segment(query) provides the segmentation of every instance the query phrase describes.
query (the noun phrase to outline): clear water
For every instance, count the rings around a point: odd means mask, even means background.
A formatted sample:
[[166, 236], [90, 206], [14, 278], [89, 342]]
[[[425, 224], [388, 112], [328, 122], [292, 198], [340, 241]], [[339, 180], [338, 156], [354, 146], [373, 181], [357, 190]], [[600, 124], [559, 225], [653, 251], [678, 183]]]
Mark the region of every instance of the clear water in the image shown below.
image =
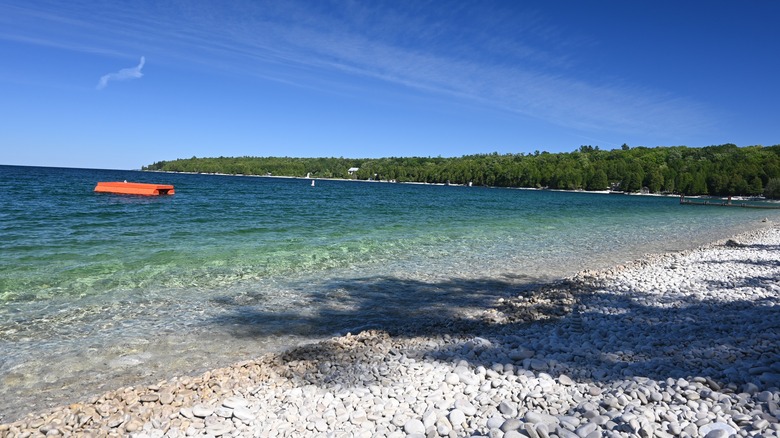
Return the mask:
[[[568, 276], [582, 269], [606, 267], [650, 253], [684, 249], [760, 226], [764, 217], [777, 220], [777, 211], [680, 206], [675, 198], [318, 180], [313, 188], [308, 180], [296, 179], [150, 173], [125, 171], [0, 166], [0, 422], [12, 420], [24, 411], [64, 403], [113, 388], [221, 366], [296, 344], [366, 327], [386, 328], [435, 321], [471, 307], [483, 307], [525, 285]], [[125, 181], [175, 184], [175, 196], [143, 197], [93, 193], [97, 181]]]

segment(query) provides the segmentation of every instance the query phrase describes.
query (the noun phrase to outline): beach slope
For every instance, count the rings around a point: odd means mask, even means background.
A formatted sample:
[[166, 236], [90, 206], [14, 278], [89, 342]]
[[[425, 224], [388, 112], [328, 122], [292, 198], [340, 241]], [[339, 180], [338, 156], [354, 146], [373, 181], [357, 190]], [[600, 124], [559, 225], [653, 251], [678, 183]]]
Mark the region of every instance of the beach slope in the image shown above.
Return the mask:
[[603, 271], [586, 271], [557, 283], [529, 289], [445, 325], [394, 333], [367, 331], [264, 356], [195, 377], [179, 377], [151, 386], [124, 388], [87, 400], [0, 426], [0, 437], [38, 435], [171, 437], [184, 436], [404, 436], [577, 437], [622, 436], [780, 436], [780, 227], [774, 226], [691, 251], [652, 256]]

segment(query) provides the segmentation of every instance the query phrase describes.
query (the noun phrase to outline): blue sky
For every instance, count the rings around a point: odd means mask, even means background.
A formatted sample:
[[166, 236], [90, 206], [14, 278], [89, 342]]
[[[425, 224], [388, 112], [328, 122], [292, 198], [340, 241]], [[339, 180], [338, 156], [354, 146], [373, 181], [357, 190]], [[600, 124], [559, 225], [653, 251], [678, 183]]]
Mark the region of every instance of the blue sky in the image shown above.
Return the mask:
[[451, 156], [495, 152], [572, 151], [585, 144], [611, 150], [625, 143], [634, 146], [703, 146], [726, 143], [771, 145], [780, 143], [780, 96], [777, 22], [780, 18], [780, 1], [708, 1], [361, 1], [139, 0], [130, 2], [93, 0], [0, 0], [0, 164], [132, 169], [157, 161], [196, 156], [275, 156], [320, 157]]

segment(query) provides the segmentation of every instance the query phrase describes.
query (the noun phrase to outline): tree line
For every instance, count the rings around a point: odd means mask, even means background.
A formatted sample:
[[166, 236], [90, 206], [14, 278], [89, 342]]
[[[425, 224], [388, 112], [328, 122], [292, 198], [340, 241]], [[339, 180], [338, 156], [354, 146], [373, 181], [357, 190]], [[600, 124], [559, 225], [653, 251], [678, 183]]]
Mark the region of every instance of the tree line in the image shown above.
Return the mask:
[[144, 166], [143, 170], [182, 172], [310, 177], [433, 183], [470, 184], [481, 186], [516, 187], [598, 191], [607, 190], [695, 195], [732, 196], [755, 196], [780, 197], [780, 145], [739, 147], [733, 144], [697, 148], [683, 146], [667, 147], [630, 147], [626, 145], [619, 149], [603, 150], [586, 144], [573, 152], [561, 153], [535, 152], [531, 154], [481, 154], [450, 158], [438, 157], [395, 157], [364, 159], [333, 158], [245, 157], [192, 158], [158, 162]]

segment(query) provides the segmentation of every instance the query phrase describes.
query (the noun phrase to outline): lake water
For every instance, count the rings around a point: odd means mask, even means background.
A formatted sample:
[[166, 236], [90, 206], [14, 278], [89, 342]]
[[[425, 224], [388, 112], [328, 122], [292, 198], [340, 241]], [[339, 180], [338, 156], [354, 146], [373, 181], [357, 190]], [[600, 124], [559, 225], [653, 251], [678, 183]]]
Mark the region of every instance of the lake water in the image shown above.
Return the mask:
[[[567, 276], [585, 268], [602, 268], [637, 258], [646, 253], [685, 249], [761, 226], [764, 217], [777, 221], [778, 211], [680, 206], [676, 198], [318, 180], [314, 187], [304, 179], [154, 173], [127, 171], [0, 166], [0, 422], [10, 421], [22, 412], [64, 403], [139, 382], [153, 382], [179, 374], [190, 374], [347, 331], [434, 322], [469, 307], [484, 307], [522, 287]], [[96, 181], [123, 181], [175, 184], [175, 196], [143, 197], [93, 193]]]

